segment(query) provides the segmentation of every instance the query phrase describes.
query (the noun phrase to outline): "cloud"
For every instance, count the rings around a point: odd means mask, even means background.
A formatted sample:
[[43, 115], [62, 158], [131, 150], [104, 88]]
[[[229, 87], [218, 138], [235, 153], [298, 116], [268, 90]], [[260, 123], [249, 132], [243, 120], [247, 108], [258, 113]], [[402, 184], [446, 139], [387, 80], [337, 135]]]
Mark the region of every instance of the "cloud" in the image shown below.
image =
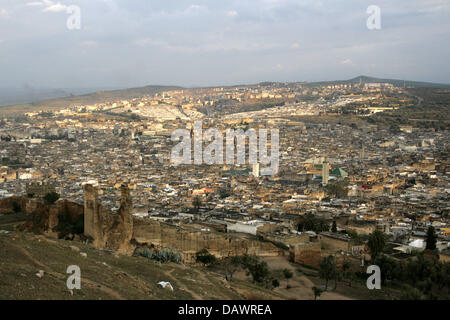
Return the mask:
[[59, 2], [58, 3], [49, 5], [45, 8], [44, 7], [43, 12], [58, 12], [67, 11], [68, 6], [64, 5]]
[[354, 65], [354, 64], [351, 59], [348, 58], [343, 60], [340, 62], [340, 64], [345, 65]]
[[37, 7], [41, 7], [43, 6], [42, 12], [58, 12], [67, 11], [68, 6], [63, 4], [60, 2], [55, 3], [51, 0], [42, 0], [44, 1], [40, 1], [30, 2], [26, 3], [26, 6]]
[[208, 9], [206, 6], [191, 4], [193, 5], [191, 5], [183, 11], [183, 14], [188, 15], [197, 14], [208, 11]]
[[229, 10], [231, 11], [226, 11], [226, 15], [230, 17], [234, 17], [238, 15], [238, 12], [235, 10]]
[[98, 47], [98, 42], [96, 41], [89, 40], [91, 41], [85, 41], [81, 42], [80, 46], [81, 45], [83, 47], [89, 47], [93, 48], [94, 47]]
[[[450, 44], [447, 40], [450, 23], [448, 17], [450, 0], [418, 0], [400, 1], [380, 0], [376, 3], [382, 8], [383, 30], [372, 32], [366, 28], [366, 8], [371, 2], [358, 0], [332, 1], [308, 0], [233, 0], [223, 1], [201, 0], [153, 1], [131, 0], [0, 0], [0, 8], [7, 10], [8, 16], [0, 15], [0, 30], [9, 30], [0, 38], [5, 40], [1, 47], [8, 45], [8, 50], [0, 50], [0, 86], [24, 83], [44, 83], [48, 86], [132, 86], [139, 84], [157, 83], [210, 85], [228, 83], [249, 83], [262, 80], [293, 81], [351, 78], [358, 74], [368, 74], [381, 77], [398, 77], [439, 82], [450, 82], [450, 65], [446, 62], [450, 52]], [[69, 31], [62, 16], [70, 3], [83, 7], [83, 32]], [[33, 66], [26, 61], [37, 61]], [[39, 50], [42, 54], [32, 55]]]
[[0, 8], [0, 17], [3, 16], [8, 16], [8, 11], [6, 9], [2, 8]]
[[27, 5], [25, 6], [42, 6], [45, 4], [42, 2], [29, 2], [25, 4]]

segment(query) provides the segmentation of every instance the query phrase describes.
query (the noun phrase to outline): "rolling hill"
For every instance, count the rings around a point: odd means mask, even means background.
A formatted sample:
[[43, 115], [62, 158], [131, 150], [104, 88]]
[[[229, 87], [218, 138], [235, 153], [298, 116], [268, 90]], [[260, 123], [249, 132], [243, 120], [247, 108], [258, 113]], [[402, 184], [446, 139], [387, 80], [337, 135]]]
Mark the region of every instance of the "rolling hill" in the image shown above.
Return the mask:
[[178, 90], [182, 89], [182, 87], [172, 86], [165, 86], [154, 85], [137, 88], [124, 89], [107, 91], [98, 91], [93, 93], [81, 95], [77, 95], [61, 98], [51, 99], [28, 103], [0, 107], [0, 115], [6, 115], [21, 114], [38, 110], [53, 110], [78, 105], [85, 105], [122, 100], [132, 99], [165, 91]]
[[407, 86], [405, 87], [424, 88], [450, 88], [450, 84], [444, 84], [425, 82], [412, 81], [408, 80], [390, 79], [386, 79], [364, 76], [363, 75], [348, 80], [344, 80], [326, 81], [306, 83], [305, 85], [310, 86], [338, 85], [343, 84], [356, 84], [363, 83], [361, 84], [372, 83], [386, 83], [391, 84], [395, 86], [402, 87]]

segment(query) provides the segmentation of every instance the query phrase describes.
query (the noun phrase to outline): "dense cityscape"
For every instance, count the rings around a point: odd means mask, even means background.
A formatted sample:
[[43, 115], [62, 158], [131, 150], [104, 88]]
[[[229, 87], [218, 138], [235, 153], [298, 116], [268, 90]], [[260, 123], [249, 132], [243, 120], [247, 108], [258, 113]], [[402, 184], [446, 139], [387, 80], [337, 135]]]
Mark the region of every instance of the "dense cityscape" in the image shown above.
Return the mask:
[[[163, 317], [186, 319], [280, 318], [313, 316], [334, 317], [343, 309], [348, 317], [380, 313], [401, 319], [427, 311], [445, 310], [450, 299], [450, 41], [450, 1], [436, 0], [321, 1], [313, 0], [178, 0], [174, 1], [102, 0], [0, 0], [0, 310], [19, 316], [23, 311], [60, 317], [93, 317], [110, 318], [140, 310], [152, 317], [161, 310]], [[116, 303], [88, 308], [86, 303], [93, 300], [127, 300], [130, 305]], [[53, 300], [54, 304], [24, 305], [29, 300]], [[59, 300], [83, 300], [78, 306], [65, 305]]]
[[[99, 222], [104, 211], [115, 217], [123, 206], [124, 184], [133, 202], [128, 211], [135, 223], [130, 236], [135, 241], [134, 252], [150, 241], [161, 250], [175, 250], [184, 263], [196, 263], [201, 248], [219, 260], [244, 254], [284, 259], [298, 265], [319, 268], [323, 257], [333, 256], [338, 263], [351, 263], [354, 268], [363, 268], [372, 258], [367, 241], [374, 232], [381, 231], [386, 237], [385, 253], [392, 259], [404, 261], [426, 249], [428, 232], [431, 226], [436, 234], [435, 247], [439, 261], [449, 262], [450, 250], [448, 151], [449, 139], [447, 128], [433, 122], [434, 126], [378, 124], [372, 120], [374, 116], [420, 106], [424, 99], [411, 92], [411, 88], [384, 83], [364, 83], [361, 77], [353, 82], [312, 86], [300, 83], [265, 83], [249, 86], [170, 90], [131, 99], [29, 112], [22, 116], [5, 116], [1, 123], [1, 194], [4, 214], [15, 207], [10, 197], [22, 197], [23, 210], [32, 215], [38, 201], [51, 192], [84, 208], [85, 236], [89, 206], [86, 185], [94, 187], [95, 200], [101, 207]], [[279, 170], [276, 175], [263, 176], [259, 164], [174, 165], [171, 161], [171, 151], [176, 143], [170, 135], [179, 128], [192, 129], [194, 121], [201, 121], [204, 128], [217, 128], [220, 132], [266, 128], [279, 129]], [[26, 223], [25, 229], [38, 230], [49, 236], [81, 241], [87, 237], [79, 234], [58, 232], [58, 220], [50, 210], [47, 224]], [[95, 246], [131, 253], [132, 249], [115, 244], [98, 244], [94, 230], [91, 235]], [[219, 245], [222, 239], [239, 242], [239, 247]], [[159, 236], [148, 232], [155, 224], [162, 230]], [[171, 230], [178, 230], [174, 240], [163, 236]], [[190, 240], [180, 240], [186, 233]], [[213, 245], [205, 238], [215, 238]]]

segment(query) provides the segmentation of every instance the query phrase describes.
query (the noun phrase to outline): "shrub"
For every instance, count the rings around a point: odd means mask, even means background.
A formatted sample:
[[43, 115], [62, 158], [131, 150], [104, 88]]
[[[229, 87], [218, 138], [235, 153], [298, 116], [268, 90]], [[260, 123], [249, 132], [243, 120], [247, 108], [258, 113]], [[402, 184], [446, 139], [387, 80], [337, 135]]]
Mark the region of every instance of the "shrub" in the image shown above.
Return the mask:
[[48, 204], [54, 204], [60, 197], [60, 195], [58, 193], [54, 192], [49, 192], [51, 193], [47, 193], [44, 197], [45, 202]]
[[22, 209], [20, 203], [19, 203], [16, 201], [15, 200], [12, 204], [13, 209], [14, 213], [18, 213], [21, 212]]
[[144, 257], [148, 259], [153, 260], [164, 263], [169, 262], [178, 263], [179, 265], [182, 261], [180, 253], [176, 253], [172, 250], [174, 249], [166, 250], [157, 250], [153, 251], [152, 249], [146, 248], [136, 248], [133, 254], [133, 256], [139, 256]]
[[70, 234], [83, 234], [84, 232], [84, 214], [79, 215], [75, 221], [72, 221], [72, 219], [70, 215], [67, 211], [62, 211], [58, 216], [58, 225], [53, 229], [58, 232], [58, 236], [59, 238], [63, 238]]
[[201, 250], [196, 253], [196, 261], [206, 266], [206, 265], [210, 265], [216, 262], [216, 260], [217, 260], [215, 256], [209, 253], [209, 252], [206, 248]]

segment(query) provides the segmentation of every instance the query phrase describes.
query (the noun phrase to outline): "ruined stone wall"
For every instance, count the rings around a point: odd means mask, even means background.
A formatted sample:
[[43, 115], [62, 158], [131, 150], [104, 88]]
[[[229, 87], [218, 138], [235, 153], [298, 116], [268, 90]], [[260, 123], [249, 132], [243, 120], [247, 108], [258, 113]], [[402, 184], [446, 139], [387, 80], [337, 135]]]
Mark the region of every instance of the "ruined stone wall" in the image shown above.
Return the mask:
[[84, 206], [85, 218], [85, 235], [93, 238], [93, 246], [116, 251], [126, 254], [133, 254], [135, 247], [133, 238], [137, 243], [151, 245], [159, 249], [171, 249], [182, 254], [183, 262], [188, 263], [195, 262], [195, 253], [205, 248], [219, 258], [224, 257], [238, 255], [276, 256], [283, 255], [284, 251], [269, 243], [250, 239], [240, 236], [210, 232], [203, 232], [188, 228], [178, 227], [153, 221], [144, 221], [140, 219], [133, 220], [132, 213], [132, 202], [129, 190], [125, 184], [121, 186], [121, 202], [119, 212], [113, 212], [105, 210], [98, 201], [98, 192], [96, 186], [87, 184], [83, 186], [85, 194]]
[[26, 209], [27, 198], [22, 196], [15, 196], [10, 198], [2, 199], [0, 201], [0, 214], [6, 214], [14, 212], [14, 208], [13, 203], [15, 202], [21, 206], [22, 211], [25, 211]]
[[357, 232], [358, 234], [367, 235], [371, 234], [376, 228], [376, 225], [374, 224], [365, 224], [365, 225], [358, 226], [360, 225], [352, 225], [344, 226], [342, 227], [346, 230], [351, 230]]
[[132, 202], [129, 189], [126, 185], [121, 185], [121, 201], [119, 209], [113, 220], [107, 223], [108, 228], [103, 235], [106, 248], [117, 251], [121, 253], [126, 253], [131, 254], [134, 250], [134, 246], [130, 244], [133, 234]]
[[78, 219], [78, 217], [84, 213], [84, 207], [77, 203], [64, 199], [59, 200], [53, 204], [48, 204], [41, 200], [32, 198], [33, 199], [26, 199], [25, 210], [27, 217], [27, 222], [20, 228], [24, 231], [31, 231], [38, 232], [52, 236], [57, 236], [56, 230], [53, 229], [59, 225], [59, 215], [66, 212], [69, 216], [71, 221], [74, 222]]
[[219, 258], [245, 254], [261, 256], [279, 256], [284, 254], [283, 250], [276, 247], [271, 243], [254, 240], [228, 234], [222, 234], [211, 232], [203, 232], [194, 230], [184, 227], [178, 227], [154, 221], [135, 220], [134, 227], [133, 237], [138, 243], [152, 245], [160, 249], [171, 249], [182, 254], [183, 261], [186, 263], [195, 263], [195, 253], [205, 248], [212, 254]]
[[84, 233], [86, 236], [94, 238], [94, 239], [99, 237], [99, 232], [98, 227], [99, 223], [100, 211], [101, 210], [98, 199], [98, 192], [97, 188], [92, 185], [88, 184], [83, 186], [84, 192]]
[[87, 184], [83, 186], [84, 192], [84, 235], [93, 238], [93, 245], [98, 248], [104, 248], [126, 254], [131, 254], [135, 248], [130, 243], [133, 232], [132, 207], [132, 202], [129, 189], [126, 185], [122, 185], [121, 190], [121, 203], [118, 212], [112, 212], [104, 209], [98, 199], [98, 191], [97, 186]]
[[46, 194], [53, 192], [57, 192], [56, 191], [54, 183], [48, 182], [31, 182], [26, 184], [26, 193], [34, 195], [34, 197], [39, 197], [43, 198]]
[[49, 225], [48, 223], [49, 230], [53, 230], [53, 228], [57, 226], [59, 222], [58, 215], [64, 212], [69, 215], [71, 221], [75, 222], [78, 218], [78, 217], [84, 213], [84, 207], [77, 203], [64, 199], [58, 201], [54, 204], [49, 207]]
[[266, 240], [272, 241], [284, 244], [284, 245], [288, 246], [298, 244], [296, 243], [308, 242], [310, 238], [308, 234], [304, 233], [300, 235], [294, 234], [283, 235], [279, 235], [267, 233], [260, 233], [259, 235], [263, 236]]
[[329, 237], [327, 236], [319, 235], [319, 238], [322, 244], [322, 248], [325, 250], [332, 252], [339, 251], [349, 252], [351, 249], [350, 241], [347, 241]]
[[304, 242], [306, 243], [301, 243], [291, 247], [290, 252], [290, 260], [293, 262], [318, 268], [321, 258], [321, 246], [320, 242]]

